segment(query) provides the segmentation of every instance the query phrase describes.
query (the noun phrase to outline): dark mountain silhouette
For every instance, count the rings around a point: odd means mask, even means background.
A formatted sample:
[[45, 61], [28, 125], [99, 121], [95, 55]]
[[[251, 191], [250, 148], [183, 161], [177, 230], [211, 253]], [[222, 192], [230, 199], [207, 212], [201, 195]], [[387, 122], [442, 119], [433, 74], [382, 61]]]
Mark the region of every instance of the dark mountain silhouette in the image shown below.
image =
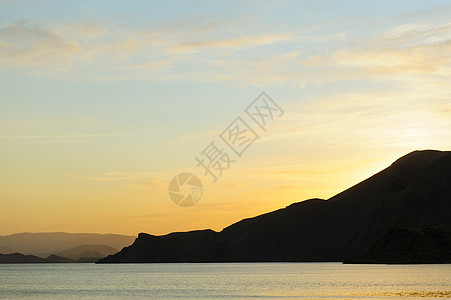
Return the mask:
[[392, 229], [376, 240], [369, 250], [359, 256], [348, 259], [344, 263], [375, 263], [398, 264], [408, 263], [411, 264], [436, 263], [451, 263], [451, 225], [442, 224], [437, 226], [421, 228], [398, 228]]
[[342, 261], [355, 257], [363, 257], [373, 246], [375, 241], [389, 230], [404, 227], [424, 227], [451, 223], [451, 152], [428, 150], [413, 152], [395, 161], [391, 166], [362, 182], [327, 200], [313, 199], [293, 204], [285, 208], [238, 222], [218, 232], [207, 230], [167, 234], [163, 236], [157, 236], [141, 233], [132, 245], [123, 249], [118, 253], [102, 259], [98, 263], [171, 262], [296, 261]]
[[20, 253], [13, 253], [11, 254], [0, 254], [0, 263], [45, 263], [49, 262], [46, 259], [31, 255], [24, 255]]
[[[82, 245], [105, 245], [116, 249], [120, 249], [132, 243], [135, 237], [116, 234], [104, 234], [82, 233], [68, 233], [56, 232], [54, 233], [20, 233], [4, 236], [0, 236], [0, 248], [7, 247], [12, 249], [16, 252], [38, 256], [45, 258], [52, 254], [57, 254], [62, 251]], [[111, 253], [104, 253], [100, 251], [102, 257]]]
[[46, 258], [46, 262], [49, 263], [73, 263], [77, 262], [77, 261], [67, 258], [55, 255], [50, 255], [50, 256]]

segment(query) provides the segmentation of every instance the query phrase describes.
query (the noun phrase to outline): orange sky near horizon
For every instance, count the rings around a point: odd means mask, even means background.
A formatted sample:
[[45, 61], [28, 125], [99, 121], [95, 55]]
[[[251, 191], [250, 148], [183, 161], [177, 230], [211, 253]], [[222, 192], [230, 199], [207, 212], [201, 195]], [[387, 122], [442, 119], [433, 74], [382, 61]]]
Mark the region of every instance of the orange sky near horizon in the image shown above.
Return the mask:
[[[398, 158], [412, 151], [426, 149], [451, 150], [451, 5], [445, 1], [382, 1], [358, 4], [353, 1], [295, 2], [285, 1], [175, 1], [170, 3], [138, 2], [133, 7], [112, 0], [107, 7], [99, 2], [0, 1], [0, 235], [22, 232], [85, 232], [136, 235], [140, 232], [155, 234], [210, 228], [218, 231], [235, 222], [311, 198], [329, 198], [387, 167]], [[236, 160], [215, 184], [196, 164], [195, 158], [212, 141], [220, 141], [219, 135], [264, 90], [285, 112], [270, 122], [267, 133], [255, 127], [260, 137], [241, 157], [233, 156]], [[198, 174], [204, 186], [203, 196], [194, 206], [184, 208], [176, 205], [169, 198], [168, 185], [171, 178], [182, 171]]]

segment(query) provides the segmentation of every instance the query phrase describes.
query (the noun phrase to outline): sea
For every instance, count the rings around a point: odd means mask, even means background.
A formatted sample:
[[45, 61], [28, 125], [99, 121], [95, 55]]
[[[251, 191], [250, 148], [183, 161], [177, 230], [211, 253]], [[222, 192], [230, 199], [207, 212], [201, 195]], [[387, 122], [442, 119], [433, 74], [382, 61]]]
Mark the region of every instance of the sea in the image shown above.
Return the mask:
[[254, 299], [258, 298], [273, 299], [425, 299], [451, 298], [451, 265], [358, 265], [334, 263], [168, 263], [153, 264], [0, 264], [0, 299]]

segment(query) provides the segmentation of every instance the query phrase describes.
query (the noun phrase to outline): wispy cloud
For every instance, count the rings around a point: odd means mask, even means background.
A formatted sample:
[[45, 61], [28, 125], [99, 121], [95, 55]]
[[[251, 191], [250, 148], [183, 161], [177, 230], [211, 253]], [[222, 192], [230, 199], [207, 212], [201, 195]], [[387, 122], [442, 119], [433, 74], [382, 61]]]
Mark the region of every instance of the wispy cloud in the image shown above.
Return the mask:
[[[47, 26], [32, 22], [10, 23], [0, 27], [0, 67], [23, 68], [28, 72], [36, 72], [43, 74], [59, 73], [70, 70], [70, 78], [77, 76], [85, 80], [94, 79], [108, 80], [138, 78], [156, 80], [179, 78], [199, 80], [203, 79], [212, 80], [201, 71], [201, 75], [195, 76], [185, 70], [188, 65], [199, 64], [209, 68], [209, 57], [220, 57], [232, 54], [237, 51], [248, 50], [258, 47], [269, 46], [295, 40], [297, 35], [289, 32], [276, 32], [261, 34], [239, 32], [232, 34], [226, 24], [233, 27], [229, 22], [194, 22], [188, 23], [181, 20], [179, 26], [162, 24], [158, 27], [144, 30], [133, 31], [112, 25], [105, 26], [94, 21], [80, 21], [73, 24], [63, 24]], [[209, 56], [204, 54], [209, 51]], [[226, 49], [227, 53], [221, 52]]]
[[408, 151], [419, 148], [433, 147], [450, 138], [450, 133], [446, 130], [451, 124], [448, 112], [451, 102], [448, 97], [442, 98], [443, 91], [430, 89], [426, 89], [422, 91], [401, 89], [393, 91], [362, 91], [351, 94], [345, 94], [320, 97], [289, 107], [283, 121], [274, 124], [271, 135], [261, 141], [289, 142], [292, 147], [296, 145], [303, 148], [318, 148], [327, 147], [333, 149], [382, 148], [403, 146]]
[[[415, 76], [428, 76], [427, 80], [448, 82], [451, 68], [451, 23], [444, 24], [408, 24], [378, 35], [355, 39], [343, 46], [337, 48], [332, 53], [307, 55], [298, 51], [288, 52], [263, 58], [237, 59], [233, 57], [227, 57], [211, 61], [212, 64], [224, 70], [222, 78], [226, 80], [238, 80], [257, 85], [280, 83], [286, 83], [303, 86], [308, 83], [321, 84], [327, 82], [361, 79], [365, 78], [371, 80], [394, 80], [406, 82], [416, 82]], [[299, 45], [306, 43], [305, 39], [300, 39]]]
[[138, 186], [147, 188], [152, 187], [160, 187], [167, 184], [165, 180], [160, 178], [165, 178], [163, 174], [156, 172], [134, 172], [112, 171], [95, 174], [70, 174], [70, 176], [83, 179], [97, 181], [125, 181], [134, 182], [132, 186], [136, 187]]
[[112, 181], [129, 180], [132, 178], [128, 177], [115, 176], [104, 174], [102, 174], [98, 176], [89, 176], [77, 175], [73, 175], [71, 176], [75, 177], [88, 180], [99, 181]]
[[26, 139], [24, 140], [31, 139], [62, 139], [83, 138], [88, 138], [109, 137], [113, 137], [130, 136], [130, 134], [49, 134], [45, 135], [39, 134], [0, 134], [0, 139], [4, 139], [8, 140], [15, 139]]
[[[0, 66], [45, 74], [57, 74], [71, 78], [87, 80], [113, 80], [124, 79], [163, 80], [214, 81], [235, 81], [255, 85], [262, 85], [283, 83], [303, 86], [310, 83], [319, 84], [326, 82], [359, 79], [413, 81], [415, 76], [428, 76], [428, 80], [448, 82], [451, 65], [451, 23], [422, 22], [401, 24], [389, 29], [358, 38], [350, 36], [345, 32], [323, 33], [318, 26], [311, 26], [303, 30], [293, 30], [289, 27], [267, 30], [263, 33], [253, 30], [251, 24], [235, 19], [226, 21], [217, 19], [185, 17], [177, 21], [157, 24], [149, 28], [133, 30], [115, 23], [107, 25], [94, 20], [81, 20], [74, 23], [47, 25], [31, 22], [9, 23], [0, 26]], [[317, 51], [332, 41], [337, 43], [328, 51]]]
[[140, 185], [145, 188], [167, 188], [168, 183], [167, 180], [159, 179], [155, 179], [155, 178], [153, 179], [148, 179], [138, 183], [138, 185]]
[[36, 24], [22, 22], [15, 24], [8, 24], [0, 27], [0, 64], [10, 66], [26, 67], [29, 66], [53, 66], [66, 65], [70, 64], [70, 60], [71, 56], [84, 50], [77, 41], [71, 40], [55, 31]]
[[179, 43], [173, 46], [168, 49], [175, 52], [198, 51], [207, 49], [230, 48], [234, 48], [240, 50], [244, 48], [277, 43], [284, 41], [296, 39], [292, 35], [281, 33], [283, 34], [267, 34], [257, 35], [243, 36], [234, 38], [202, 40], [188, 41], [184, 41]]

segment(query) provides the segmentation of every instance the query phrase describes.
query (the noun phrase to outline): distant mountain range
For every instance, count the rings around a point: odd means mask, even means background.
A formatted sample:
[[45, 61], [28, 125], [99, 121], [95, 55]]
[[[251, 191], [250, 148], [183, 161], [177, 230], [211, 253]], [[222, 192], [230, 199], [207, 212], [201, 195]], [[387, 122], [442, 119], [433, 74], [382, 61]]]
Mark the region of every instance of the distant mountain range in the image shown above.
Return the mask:
[[81, 245], [67, 250], [55, 253], [56, 256], [61, 257], [67, 258], [75, 261], [82, 262], [95, 262], [101, 258], [118, 252], [118, 249], [105, 245]]
[[442, 263], [451, 262], [451, 237], [450, 233], [451, 215], [451, 152], [426, 150], [413, 152], [395, 161], [391, 166], [360, 183], [327, 200], [313, 199], [293, 204], [283, 209], [240, 221], [218, 232], [206, 230], [173, 233], [162, 236], [157, 236], [141, 233], [131, 246], [126, 247], [117, 253], [102, 259], [98, 263], [184, 262], [255, 262], [278, 261], [343, 261], [353, 263]]
[[20, 253], [16, 253], [0, 254], [0, 263], [91, 263], [95, 262], [104, 257], [118, 252], [118, 250], [109, 246], [105, 245], [83, 245], [72, 248], [50, 255], [44, 258], [33, 255], [25, 255]]
[[135, 237], [115, 234], [97, 234], [75, 233], [19, 233], [6, 236], [0, 236], [0, 263], [56, 263], [95, 262], [108, 255], [116, 253], [120, 249], [132, 243]]
[[53, 232], [55, 233], [20, 233], [4, 236], [0, 236], [0, 253], [7, 254], [17, 252], [27, 255], [33, 255], [41, 257], [45, 257], [76, 247], [84, 245], [105, 245], [116, 249], [120, 249], [132, 243], [136, 237], [116, 234], [74, 233]]

